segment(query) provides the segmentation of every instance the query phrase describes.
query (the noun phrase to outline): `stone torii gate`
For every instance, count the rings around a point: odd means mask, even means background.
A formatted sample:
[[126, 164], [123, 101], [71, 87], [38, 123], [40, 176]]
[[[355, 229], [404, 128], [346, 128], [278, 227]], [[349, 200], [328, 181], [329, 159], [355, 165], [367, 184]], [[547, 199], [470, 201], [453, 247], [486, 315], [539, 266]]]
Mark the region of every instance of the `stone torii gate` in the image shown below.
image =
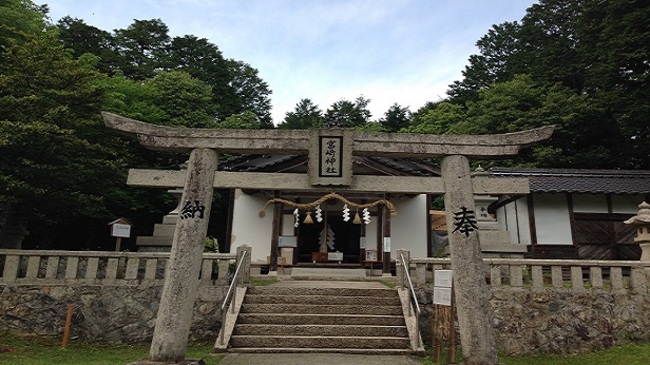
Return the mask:
[[[129, 185], [171, 187], [182, 186], [185, 216], [181, 216], [177, 223], [150, 352], [150, 360], [156, 362], [178, 362], [184, 359], [197, 288], [204, 240], [207, 229], [214, 187], [233, 188], [292, 190], [323, 190], [325, 186], [341, 191], [427, 193], [444, 193], [452, 265], [462, 348], [466, 364], [498, 364], [488, 289], [484, 279], [480, 245], [476, 224], [474, 194], [528, 193], [528, 181], [524, 179], [492, 179], [488, 177], [471, 178], [468, 158], [487, 159], [516, 155], [521, 147], [542, 141], [550, 137], [553, 131], [552, 126], [517, 133], [465, 136], [376, 133], [340, 129], [286, 130], [180, 129], [148, 124], [109, 113], [102, 114], [108, 128], [136, 137], [143, 146], [154, 150], [191, 152], [187, 171], [130, 170]], [[240, 153], [309, 155], [309, 174], [240, 173], [216, 171], [220, 152]], [[352, 176], [352, 155], [428, 158], [441, 158], [441, 177]]]

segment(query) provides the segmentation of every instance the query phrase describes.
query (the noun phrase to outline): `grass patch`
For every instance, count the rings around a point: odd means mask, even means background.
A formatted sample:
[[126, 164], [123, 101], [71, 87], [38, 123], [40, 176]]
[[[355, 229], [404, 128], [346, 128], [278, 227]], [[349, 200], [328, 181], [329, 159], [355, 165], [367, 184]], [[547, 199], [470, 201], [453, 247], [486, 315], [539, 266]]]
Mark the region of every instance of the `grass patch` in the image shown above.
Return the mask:
[[[0, 335], [0, 364], [25, 365], [71, 365], [75, 364], [94, 365], [125, 365], [129, 363], [147, 358], [149, 354], [149, 343], [143, 343], [130, 345], [90, 343], [81, 341], [71, 341], [66, 349], [60, 348], [60, 339], [54, 338], [39, 338], [22, 339], [4, 335]], [[217, 365], [224, 355], [211, 355], [213, 344], [205, 343], [189, 343], [186, 355], [186, 359], [204, 359], [208, 365]]]
[[391, 280], [385, 279], [387, 280], [380, 280], [381, 284], [390, 288], [395, 288], [397, 285], [396, 280]]
[[[571, 355], [556, 355], [546, 354], [526, 356], [499, 356], [499, 363], [502, 365], [528, 365], [533, 364], [556, 365], [646, 365], [650, 356], [650, 344], [636, 344], [614, 347], [610, 349], [590, 353]], [[442, 351], [440, 362], [436, 363], [432, 361], [431, 353], [429, 350], [426, 357], [422, 361], [422, 365], [429, 365], [446, 364], [446, 352]], [[457, 352], [456, 362], [460, 363], [463, 355]]]
[[274, 284], [278, 282], [278, 279], [273, 277], [268, 278], [264, 278], [256, 277], [250, 279], [249, 284], [251, 286], [268, 286]]

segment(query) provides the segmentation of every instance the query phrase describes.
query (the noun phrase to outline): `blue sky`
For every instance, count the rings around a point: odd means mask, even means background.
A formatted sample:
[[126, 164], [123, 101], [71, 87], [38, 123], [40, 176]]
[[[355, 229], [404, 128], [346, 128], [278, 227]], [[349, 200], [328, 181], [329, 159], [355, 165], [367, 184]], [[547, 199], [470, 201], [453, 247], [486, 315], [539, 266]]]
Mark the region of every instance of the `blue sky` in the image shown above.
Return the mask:
[[218, 46], [225, 57], [245, 61], [258, 70], [260, 77], [269, 84], [272, 91], [273, 118], [276, 124], [303, 98], [309, 98], [324, 111], [333, 103], [342, 99], [352, 100], [361, 95], [371, 100], [369, 107], [374, 119], [379, 119], [392, 104], [396, 103], [415, 111], [427, 102], [443, 99], [448, 85], [460, 78], [469, 56], [478, 52], [475, 43], [493, 24], [520, 20], [534, 0], [127, 0], [52, 0], [46, 1], [34, 0], [38, 4], [48, 3], [53, 22], [66, 15], [82, 19], [87, 23], [107, 31], [129, 27], [134, 19], [161, 19], [169, 28], [171, 36], [193, 35], [207, 39]]

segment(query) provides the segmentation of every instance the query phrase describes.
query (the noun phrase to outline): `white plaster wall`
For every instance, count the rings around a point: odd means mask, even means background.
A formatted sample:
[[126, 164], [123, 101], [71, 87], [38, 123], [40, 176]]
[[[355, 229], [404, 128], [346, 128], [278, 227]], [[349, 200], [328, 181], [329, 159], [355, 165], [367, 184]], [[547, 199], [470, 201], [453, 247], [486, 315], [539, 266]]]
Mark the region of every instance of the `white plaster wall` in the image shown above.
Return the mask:
[[527, 197], [521, 197], [515, 201], [516, 207], [516, 216], [518, 231], [518, 233], [515, 237], [511, 232], [511, 237], [513, 237], [513, 243], [519, 242], [517, 243], [523, 244], [530, 245], [532, 241], [531, 236], [530, 225], [528, 201]]
[[530, 245], [532, 241], [531, 242], [530, 226], [528, 214], [528, 206], [527, 197], [522, 197], [514, 201], [497, 210], [497, 219], [500, 225], [500, 228], [509, 232], [511, 241], [514, 244], [519, 244]]
[[574, 212], [585, 213], [607, 213], [608, 211], [607, 200], [606, 195], [602, 194], [572, 194], [573, 206]]
[[638, 205], [642, 203], [646, 198], [642, 195], [616, 195], [612, 197], [612, 207], [613, 213], [622, 213], [637, 214], [639, 209]]
[[573, 244], [570, 226], [570, 221], [566, 195], [564, 194], [533, 194], [535, 222], [537, 238], [537, 244], [560, 244], [569, 245]]
[[[293, 215], [294, 214], [284, 214], [283, 217], [281, 230], [280, 235], [289, 236], [294, 236], [295, 231], [294, 222], [295, 224], [295, 219]], [[271, 239], [270, 237], [269, 240]]]
[[405, 198], [393, 201], [397, 211], [397, 215], [391, 217], [391, 258], [395, 258], [397, 249], [406, 249], [411, 251], [411, 257], [427, 257], [427, 229], [428, 209], [426, 205], [427, 197], [423, 194], [412, 198]]
[[270, 244], [272, 233], [272, 228], [273, 214], [272, 207], [268, 207], [265, 218], [261, 218], [257, 215], [267, 201], [265, 197], [244, 194], [240, 189], [236, 189], [234, 203], [230, 253], [235, 253], [238, 247], [245, 244], [252, 247], [252, 260], [266, 262], [266, 258], [270, 253]]

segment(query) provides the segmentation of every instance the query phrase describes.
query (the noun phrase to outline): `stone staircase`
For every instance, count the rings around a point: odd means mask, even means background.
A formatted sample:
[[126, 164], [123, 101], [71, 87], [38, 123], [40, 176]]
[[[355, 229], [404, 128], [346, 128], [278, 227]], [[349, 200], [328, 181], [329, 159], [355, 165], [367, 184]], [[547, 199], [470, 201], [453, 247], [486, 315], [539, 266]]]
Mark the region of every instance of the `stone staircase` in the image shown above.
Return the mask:
[[414, 350], [406, 323], [402, 303], [396, 289], [377, 287], [368, 288], [342, 285], [319, 286], [307, 282], [296, 286], [273, 286], [249, 288], [244, 298], [229, 341], [228, 352], [323, 352], [381, 354], [412, 354], [420, 349]]

